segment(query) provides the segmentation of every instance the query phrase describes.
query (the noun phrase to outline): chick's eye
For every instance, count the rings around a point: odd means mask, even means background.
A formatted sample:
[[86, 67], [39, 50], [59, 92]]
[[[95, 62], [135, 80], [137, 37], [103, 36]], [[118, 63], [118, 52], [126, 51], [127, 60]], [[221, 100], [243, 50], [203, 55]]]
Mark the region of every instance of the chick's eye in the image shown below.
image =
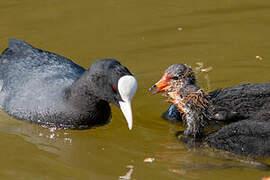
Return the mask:
[[178, 80], [180, 78], [177, 76], [173, 76], [172, 79], [174, 80]]

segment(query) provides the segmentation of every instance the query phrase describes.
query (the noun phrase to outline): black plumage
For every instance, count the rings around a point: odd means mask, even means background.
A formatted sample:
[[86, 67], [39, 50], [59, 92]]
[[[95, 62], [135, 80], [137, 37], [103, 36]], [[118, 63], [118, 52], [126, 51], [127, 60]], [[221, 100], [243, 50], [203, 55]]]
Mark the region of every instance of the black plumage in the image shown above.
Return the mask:
[[121, 65], [117, 60], [111, 59], [107, 59], [95, 61], [87, 70], [64, 57], [47, 51], [40, 50], [21, 40], [11, 39], [9, 43], [9, 47], [0, 55], [0, 107], [9, 114], [17, 118], [45, 125], [69, 128], [75, 128], [80, 129], [103, 124], [108, 122], [111, 116], [111, 111], [109, 103], [114, 104], [119, 107], [119, 101], [122, 100], [117, 89], [119, 79], [126, 75], [132, 75], [127, 68]]

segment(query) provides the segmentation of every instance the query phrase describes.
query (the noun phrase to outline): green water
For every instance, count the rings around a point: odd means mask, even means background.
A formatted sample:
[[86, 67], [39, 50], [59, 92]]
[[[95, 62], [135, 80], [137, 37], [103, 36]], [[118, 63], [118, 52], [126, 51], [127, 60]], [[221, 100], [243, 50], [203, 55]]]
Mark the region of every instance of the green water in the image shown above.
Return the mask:
[[[92, 129], [79, 131], [73, 130], [58, 130], [46, 128], [13, 119], [4, 113], [0, 111], [0, 179], [82, 179], [101, 180], [118, 179], [129, 171], [133, 180], [213, 179], [249, 180], [258, 179], [270, 175], [270, 171], [263, 171], [251, 168], [241, 168], [236, 165], [242, 164], [236, 161], [213, 157], [194, 150], [189, 150], [175, 137], [174, 132], [184, 129], [177, 125], [169, 124], [159, 116], [168, 106], [163, 97], [159, 96], [149, 96], [148, 88], [152, 86], [161, 76], [163, 71], [171, 64], [180, 62], [188, 64], [195, 68], [198, 62], [202, 62], [205, 67], [213, 67], [210, 72], [202, 72], [198, 74], [199, 83], [204, 89], [212, 90], [247, 82], [263, 82], [270, 81], [269, 67], [270, 47], [270, 2], [266, 0], [257, 1], [251, 0], [226, 0], [222, 1], [174, 0], [167, 1], [155, 0], [140, 1], [130, 0], [94, 0], [90, 1], [52, 0], [41, 1], [27, 0], [14, 0], [6, 1], [2, 0], [0, 4], [0, 50], [3, 51], [8, 45], [8, 38], [17, 38], [25, 40], [36, 47], [57, 53], [69, 58], [86, 68], [96, 59], [111, 57], [118, 59], [123, 64], [128, 67], [138, 80], [139, 89], [133, 101], [134, 121], [134, 129], [129, 131], [123, 116], [120, 110], [112, 106], [113, 115], [112, 122], [105, 126]], [[144, 158], [156, 158], [153, 163], [145, 163]], [[236, 164], [235, 168], [224, 168], [226, 164]], [[261, 61], [256, 56], [262, 57]]]

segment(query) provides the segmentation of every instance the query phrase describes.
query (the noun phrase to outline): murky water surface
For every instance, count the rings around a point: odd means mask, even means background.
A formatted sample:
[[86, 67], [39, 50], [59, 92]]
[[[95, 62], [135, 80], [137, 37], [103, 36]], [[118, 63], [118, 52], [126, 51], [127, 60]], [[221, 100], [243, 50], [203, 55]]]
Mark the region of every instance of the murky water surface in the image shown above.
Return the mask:
[[[1, 52], [8, 44], [8, 38], [14, 37], [25, 40], [37, 47], [58, 53], [71, 59], [86, 68], [95, 60], [110, 57], [117, 58], [133, 72], [139, 83], [139, 88], [133, 102], [135, 124], [133, 130], [129, 132], [121, 111], [112, 106], [113, 115], [112, 122], [105, 126], [87, 130], [59, 130], [46, 128], [13, 119], [4, 113], [0, 111], [0, 179], [96, 179], [100, 180], [117, 179], [132, 179], [136, 180], [149, 179], [161, 180], [186, 179], [238, 179], [254, 180], [270, 175], [270, 171], [263, 171], [251, 168], [245, 168], [246, 164], [220, 156], [216, 156], [210, 151], [204, 154], [199, 150], [188, 150], [183, 143], [177, 140], [174, 133], [184, 128], [178, 125], [173, 125], [160, 118], [161, 113], [169, 107], [162, 96], [149, 96], [148, 88], [161, 77], [162, 72], [171, 64], [180, 62], [188, 64], [195, 68], [198, 62], [203, 63], [204, 68], [212, 66], [212, 71], [198, 73], [199, 84], [208, 91], [247, 82], [263, 82], [270, 81], [269, 69], [270, 65], [270, 20], [270, 0], [252, 1], [254, 0], [195, 1], [173, 0], [169, 1], [153, 0], [144, 1], [126, 0], [94, 0], [90, 1], [52, 0], [43, 1], [29, 0], [0, 1], [0, 48]], [[152, 163], [143, 162], [145, 158], [156, 158]]]

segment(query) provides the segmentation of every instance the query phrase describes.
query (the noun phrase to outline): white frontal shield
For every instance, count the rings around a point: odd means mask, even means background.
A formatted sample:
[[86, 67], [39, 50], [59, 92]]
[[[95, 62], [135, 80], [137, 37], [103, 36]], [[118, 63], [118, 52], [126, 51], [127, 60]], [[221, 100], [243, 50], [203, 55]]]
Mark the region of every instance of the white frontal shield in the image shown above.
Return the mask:
[[137, 89], [137, 82], [135, 78], [133, 76], [129, 75], [125, 75], [118, 80], [118, 90], [121, 97], [123, 101], [119, 101], [121, 111], [122, 111], [125, 117], [128, 124], [128, 128], [131, 130], [132, 129], [133, 119], [132, 114], [131, 101]]

